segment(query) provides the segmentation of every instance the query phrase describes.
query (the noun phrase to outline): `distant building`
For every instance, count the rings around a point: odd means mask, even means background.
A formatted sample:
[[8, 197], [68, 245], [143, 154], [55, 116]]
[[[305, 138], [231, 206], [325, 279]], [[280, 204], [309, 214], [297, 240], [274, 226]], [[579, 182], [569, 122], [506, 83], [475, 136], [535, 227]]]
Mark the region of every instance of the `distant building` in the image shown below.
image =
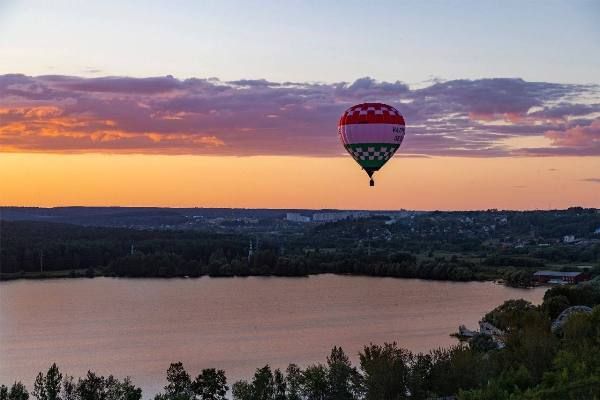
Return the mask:
[[575, 242], [575, 236], [573, 235], [565, 235], [563, 238], [563, 243], [571, 243]]
[[335, 213], [331, 212], [333, 213], [315, 213], [312, 217], [313, 221], [318, 222], [331, 222], [341, 220], [347, 218], [347, 214], [345, 213]]
[[354, 212], [329, 212], [317, 213], [313, 214], [312, 219], [315, 222], [333, 222], [346, 219], [352, 219], [367, 218], [370, 216], [370, 212], [366, 211], [356, 211]]
[[534, 281], [538, 283], [563, 284], [569, 284], [578, 283], [589, 279], [589, 277], [586, 273], [582, 272], [572, 272], [550, 271], [538, 271], [534, 273]]
[[287, 213], [286, 215], [286, 219], [287, 221], [304, 223], [312, 221], [311, 220], [311, 218], [298, 213]]
[[368, 211], [355, 211], [357, 212], [352, 212], [348, 213], [350, 218], [357, 219], [363, 218], [367, 218], [371, 216], [371, 213]]

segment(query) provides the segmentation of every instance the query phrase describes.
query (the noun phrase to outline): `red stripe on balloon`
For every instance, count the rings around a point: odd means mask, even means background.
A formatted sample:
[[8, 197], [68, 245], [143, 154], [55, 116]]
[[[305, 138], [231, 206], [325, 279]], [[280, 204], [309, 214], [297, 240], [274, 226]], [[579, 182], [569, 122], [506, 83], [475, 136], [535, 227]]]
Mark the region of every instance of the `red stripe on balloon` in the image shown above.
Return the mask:
[[338, 126], [341, 126], [351, 124], [388, 124], [405, 125], [404, 119], [397, 109], [388, 105], [380, 103], [364, 103], [362, 104], [356, 105], [346, 110], [339, 121]]

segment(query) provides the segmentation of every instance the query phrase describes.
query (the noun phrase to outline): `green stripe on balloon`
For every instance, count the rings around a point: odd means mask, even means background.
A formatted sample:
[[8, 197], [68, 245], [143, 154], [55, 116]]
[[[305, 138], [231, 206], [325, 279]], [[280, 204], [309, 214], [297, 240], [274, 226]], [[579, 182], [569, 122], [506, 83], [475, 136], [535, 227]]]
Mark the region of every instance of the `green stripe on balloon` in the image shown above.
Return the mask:
[[360, 166], [366, 170], [376, 171], [382, 167], [393, 155], [399, 146], [398, 144], [388, 143], [362, 143], [358, 144], [349, 144], [345, 146], [346, 149]]
[[369, 169], [375, 171], [379, 170], [387, 161], [388, 160], [357, 160], [358, 164], [365, 169]]

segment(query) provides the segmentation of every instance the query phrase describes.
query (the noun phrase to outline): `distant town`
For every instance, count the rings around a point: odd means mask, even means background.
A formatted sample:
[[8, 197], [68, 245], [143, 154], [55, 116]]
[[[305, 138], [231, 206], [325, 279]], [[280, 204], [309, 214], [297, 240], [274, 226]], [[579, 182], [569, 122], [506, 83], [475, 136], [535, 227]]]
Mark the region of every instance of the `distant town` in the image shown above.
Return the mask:
[[0, 275], [3, 279], [64, 276], [222, 276], [268, 275], [299, 276], [318, 273], [332, 273], [451, 280], [492, 280], [512, 286], [575, 283], [590, 279], [600, 273], [600, 210], [575, 207], [565, 210], [533, 211], [510, 211], [496, 210], [453, 212], [333, 210], [299, 210], [188, 208], [78, 207], [43, 208], [4, 207], [0, 209], [1, 230]]

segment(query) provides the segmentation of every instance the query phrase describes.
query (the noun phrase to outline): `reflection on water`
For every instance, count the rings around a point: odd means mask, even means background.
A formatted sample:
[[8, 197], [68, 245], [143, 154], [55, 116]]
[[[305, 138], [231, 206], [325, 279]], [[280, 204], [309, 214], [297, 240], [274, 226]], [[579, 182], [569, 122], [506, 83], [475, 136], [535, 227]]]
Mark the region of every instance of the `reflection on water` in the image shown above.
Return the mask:
[[535, 303], [540, 303], [545, 289], [513, 289], [486, 282], [465, 283], [381, 278], [320, 275], [307, 278], [263, 278], [139, 279], [135, 280], [102, 278], [43, 281], [17, 281], [0, 283], [0, 382], [6, 384], [21, 379], [30, 387], [37, 371], [45, 369], [54, 361], [69, 375], [82, 376], [89, 368], [105, 375], [132, 376], [134, 383], [142, 387], [146, 399], [164, 385], [165, 372], [170, 362], [181, 360], [192, 375], [207, 367], [225, 368], [230, 382], [241, 377], [250, 377], [255, 368], [268, 363], [275, 367], [285, 367], [290, 361], [304, 365], [323, 361], [333, 345], [341, 345], [355, 362], [361, 345], [394, 341], [416, 352], [456, 343], [449, 335], [462, 323], [473, 328], [484, 313], [510, 298], [524, 298]]

